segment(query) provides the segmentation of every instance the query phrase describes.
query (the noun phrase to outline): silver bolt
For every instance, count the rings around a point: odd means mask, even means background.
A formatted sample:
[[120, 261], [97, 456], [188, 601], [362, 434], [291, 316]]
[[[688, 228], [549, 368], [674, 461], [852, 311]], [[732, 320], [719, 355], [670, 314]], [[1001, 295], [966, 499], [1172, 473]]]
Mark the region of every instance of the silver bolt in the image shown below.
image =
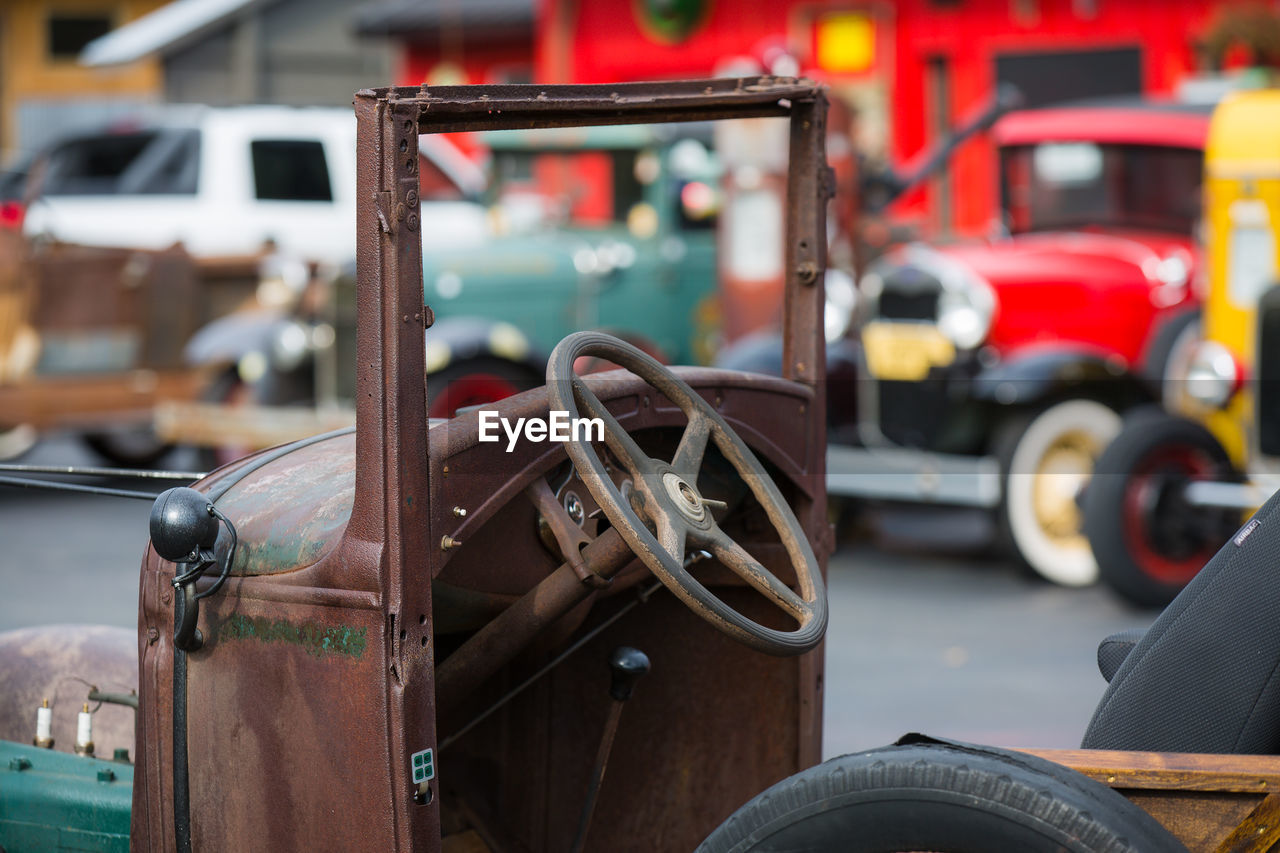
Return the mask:
[[564, 502], [564, 506], [567, 513], [573, 522], [581, 527], [585, 519], [585, 509], [579, 497], [573, 492], [569, 492], [565, 495]]

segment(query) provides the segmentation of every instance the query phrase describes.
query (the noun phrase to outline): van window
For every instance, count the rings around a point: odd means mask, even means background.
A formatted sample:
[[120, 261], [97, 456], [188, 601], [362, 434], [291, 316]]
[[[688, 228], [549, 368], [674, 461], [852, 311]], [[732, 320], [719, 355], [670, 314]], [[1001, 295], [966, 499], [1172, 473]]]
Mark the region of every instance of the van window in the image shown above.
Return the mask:
[[96, 195], [120, 193], [120, 183], [128, 168], [137, 161], [158, 135], [154, 132], [136, 132], [83, 138], [70, 141], [53, 149], [49, 155], [41, 188], [42, 193], [49, 195]]
[[312, 140], [255, 140], [251, 144], [256, 199], [264, 200], [329, 202], [333, 199], [328, 169], [322, 143]]
[[138, 194], [147, 195], [193, 195], [197, 192], [200, 143], [198, 131], [187, 129], [111, 133], [74, 139], [57, 146], [48, 153], [41, 177], [39, 192], [49, 196]]

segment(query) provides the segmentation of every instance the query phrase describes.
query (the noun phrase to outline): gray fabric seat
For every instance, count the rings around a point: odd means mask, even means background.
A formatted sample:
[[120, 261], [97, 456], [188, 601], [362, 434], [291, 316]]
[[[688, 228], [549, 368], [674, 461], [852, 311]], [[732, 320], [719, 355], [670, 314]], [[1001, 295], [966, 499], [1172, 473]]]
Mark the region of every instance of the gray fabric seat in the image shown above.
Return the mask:
[[[1268, 500], [1234, 538], [1221, 549], [1123, 657], [1083, 737], [1084, 748], [1217, 753], [1270, 754], [1280, 751], [1280, 492]], [[1108, 655], [1119, 655], [1123, 648], [1118, 642]]]
[[1097, 662], [1100, 671], [1106, 681], [1111, 682], [1114, 676], [1129, 654], [1146, 633], [1144, 629], [1130, 629], [1125, 631], [1118, 632], [1107, 637], [1099, 644], [1097, 655]]

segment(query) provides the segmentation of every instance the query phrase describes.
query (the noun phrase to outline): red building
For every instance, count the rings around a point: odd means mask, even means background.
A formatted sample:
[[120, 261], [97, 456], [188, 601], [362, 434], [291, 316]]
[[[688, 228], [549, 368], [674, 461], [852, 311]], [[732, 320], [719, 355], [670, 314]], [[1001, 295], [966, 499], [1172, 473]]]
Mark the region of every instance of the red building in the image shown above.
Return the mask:
[[402, 85], [437, 84], [527, 82], [532, 80], [534, 50], [535, 0], [380, 0], [362, 5], [356, 12], [355, 27], [359, 35], [393, 37], [400, 47], [395, 79]]
[[[876, 0], [589, 0], [538, 0], [534, 80], [584, 83], [713, 75], [725, 71], [734, 57], [750, 59], [773, 71], [795, 70], [830, 83], [834, 94], [858, 110], [858, 147], [869, 156], [901, 164], [922, 152], [948, 127], [988, 100], [999, 82], [1017, 84], [1029, 106], [1078, 97], [1134, 93], [1169, 94], [1201, 65], [1197, 46], [1218, 3], [1202, 0]], [[928, 232], [979, 232], [987, 226], [996, 204], [994, 157], [988, 140], [980, 139], [959, 149], [947, 175], [899, 202], [894, 212], [918, 218]]]

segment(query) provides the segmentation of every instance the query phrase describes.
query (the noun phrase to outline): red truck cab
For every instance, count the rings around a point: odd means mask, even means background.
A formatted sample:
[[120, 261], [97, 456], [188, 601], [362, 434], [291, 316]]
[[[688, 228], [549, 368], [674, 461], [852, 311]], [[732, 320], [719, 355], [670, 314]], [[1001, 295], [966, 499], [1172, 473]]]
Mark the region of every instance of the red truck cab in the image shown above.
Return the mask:
[[1119, 429], [1121, 413], [1132, 405], [1159, 400], [1166, 365], [1193, 330], [1199, 302], [1195, 284], [1200, 261], [1194, 235], [1199, 217], [1203, 149], [1211, 107], [1129, 99], [1012, 112], [992, 128], [999, 149], [1002, 203], [997, 237], [937, 246], [914, 243], [892, 250], [871, 264], [860, 282], [860, 328], [863, 356], [855, 446], [832, 446], [828, 484], [833, 495], [987, 507], [994, 511], [997, 528], [1013, 555], [1045, 578], [1070, 586], [1092, 583], [1098, 572], [1080, 528], [1078, 497], [1101, 451]]

